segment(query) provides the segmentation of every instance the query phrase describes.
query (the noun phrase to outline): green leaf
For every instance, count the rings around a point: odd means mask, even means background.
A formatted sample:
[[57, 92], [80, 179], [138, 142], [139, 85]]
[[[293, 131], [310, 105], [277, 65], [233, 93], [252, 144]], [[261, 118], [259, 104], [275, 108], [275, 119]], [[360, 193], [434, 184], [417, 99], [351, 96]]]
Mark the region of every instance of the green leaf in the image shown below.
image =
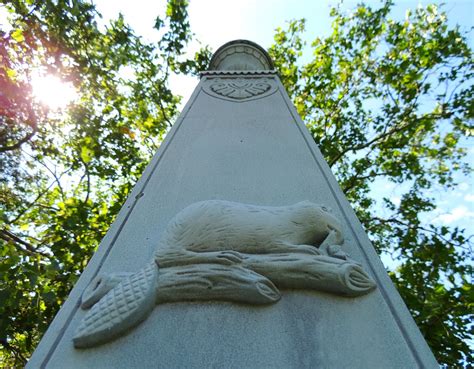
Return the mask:
[[11, 37], [17, 42], [20, 43], [24, 41], [25, 39], [23, 35], [23, 31], [21, 29], [17, 29], [11, 33]]
[[86, 146], [82, 146], [80, 156], [84, 163], [86, 163], [86, 164], [90, 162], [93, 156], [94, 152], [93, 150]]

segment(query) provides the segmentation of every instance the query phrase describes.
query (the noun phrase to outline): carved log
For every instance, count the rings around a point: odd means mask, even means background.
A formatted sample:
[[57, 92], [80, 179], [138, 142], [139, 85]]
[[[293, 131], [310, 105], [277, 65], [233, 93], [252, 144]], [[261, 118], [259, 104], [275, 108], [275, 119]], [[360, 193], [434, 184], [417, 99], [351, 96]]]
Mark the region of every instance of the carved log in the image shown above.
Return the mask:
[[245, 255], [242, 263], [245, 267], [265, 276], [275, 283], [277, 287], [285, 289], [307, 289], [323, 291], [350, 296], [358, 296], [368, 293], [376, 287], [375, 283], [359, 264], [349, 260], [342, 260], [337, 258], [320, 255], [310, 255], [304, 254], [293, 253], [289, 254]]
[[171, 302], [205, 300], [220, 300], [254, 304], [265, 304], [277, 302], [281, 297], [279, 291], [271, 281], [265, 277], [250, 270], [237, 265], [200, 264], [166, 268], [161, 269], [158, 277], [156, 301], [157, 304]]
[[[233, 251], [225, 251], [209, 253], [180, 253], [164, 255], [156, 261], [161, 266], [167, 266], [161, 271], [172, 270], [190, 270], [205, 273], [205, 269], [211, 267], [218, 269], [222, 266], [232, 266], [239, 265], [249, 272], [255, 272], [271, 280], [278, 288], [299, 289], [308, 289], [322, 291], [349, 296], [357, 296], [366, 294], [376, 287], [375, 283], [363, 269], [360, 264], [348, 258], [342, 251], [337, 251], [343, 258], [299, 252], [266, 254], [246, 254]], [[216, 264], [211, 264], [209, 260], [214, 260]], [[205, 300], [206, 293], [200, 297]], [[229, 268], [229, 273], [235, 270]], [[221, 272], [217, 278], [221, 278]], [[208, 278], [213, 277], [209, 274]]]
[[[232, 296], [241, 295], [240, 302], [255, 303], [265, 303], [269, 301], [256, 302], [252, 294], [248, 295], [241, 287], [243, 281], [245, 286], [248, 281], [254, 278], [267, 278], [279, 288], [288, 289], [308, 289], [322, 291], [349, 296], [357, 296], [366, 294], [376, 287], [375, 283], [363, 269], [361, 265], [349, 259], [345, 260], [323, 255], [311, 255], [303, 253], [259, 254], [241, 254], [234, 251], [232, 254], [236, 260], [242, 260], [232, 265], [208, 264], [183, 264], [179, 266], [160, 269], [160, 273], [158, 285], [158, 294], [162, 293], [160, 285], [166, 286], [167, 290], [162, 301], [177, 301], [198, 299], [203, 300], [226, 300], [235, 301]], [[195, 298], [191, 292], [195, 283], [196, 289]], [[209, 284], [215, 286], [219, 283], [217, 288], [206, 289]], [[199, 258], [191, 254], [190, 258], [195, 261]], [[268, 288], [268, 281], [260, 285]], [[247, 292], [256, 292], [254, 288]], [[169, 294], [172, 300], [166, 300]], [[227, 284], [221, 283], [227, 279]], [[258, 298], [265, 296], [258, 294]]]

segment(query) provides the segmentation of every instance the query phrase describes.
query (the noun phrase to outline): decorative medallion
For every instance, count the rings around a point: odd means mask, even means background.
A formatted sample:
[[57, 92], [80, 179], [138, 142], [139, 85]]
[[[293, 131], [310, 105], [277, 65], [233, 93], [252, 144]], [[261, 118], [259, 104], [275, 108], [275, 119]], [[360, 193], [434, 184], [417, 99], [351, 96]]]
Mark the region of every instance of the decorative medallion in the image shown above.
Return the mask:
[[270, 95], [276, 91], [275, 84], [271, 83], [269, 78], [214, 78], [216, 79], [211, 79], [210, 84], [206, 84], [204, 88], [205, 92], [212, 96], [240, 102], [247, 101], [257, 98], [261, 98]]
[[[251, 304], [270, 304], [278, 302], [281, 296], [280, 289], [300, 289], [322, 291], [342, 296], [355, 297], [369, 293], [377, 286], [359, 262], [351, 259], [343, 250], [344, 238], [341, 223], [326, 207], [305, 201], [288, 206], [276, 207], [258, 206], [218, 200], [210, 200], [192, 204], [177, 214], [170, 222], [162, 235], [153, 258], [146, 266], [134, 273], [107, 274], [97, 276], [83, 293], [81, 306], [86, 312], [75, 333], [73, 341], [76, 348], [87, 348], [105, 343], [125, 334], [147, 318], [156, 304], [186, 301], [227, 301]], [[225, 89], [226, 93], [241, 96], [247, 94]]]

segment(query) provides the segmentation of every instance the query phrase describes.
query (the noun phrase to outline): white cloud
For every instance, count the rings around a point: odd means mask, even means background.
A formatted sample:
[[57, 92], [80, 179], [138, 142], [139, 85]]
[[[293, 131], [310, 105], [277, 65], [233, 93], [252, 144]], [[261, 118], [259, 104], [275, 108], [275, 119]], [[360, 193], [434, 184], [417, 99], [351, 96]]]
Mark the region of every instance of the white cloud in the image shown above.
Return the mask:
[[390, 201], [397, 206], [400, 205], [401, 201], [401, 198], [397, 196], [394, 196], [390, 198]]
[[458, 186], [458, 190], [463, 191], [469, 190], [470, 187], [468, 183], [464, 182], [460, 182]]
[[474, 202], [474, 194], [469, 194], [465, 195], [463, 199], [468, 202]]
[[474, 212], [470, 211], [466, 206], [461, 206], [454, 208], [451, 212], [439, 215], [433, 220], [433, 222], [438, 223], [449, 225], [450, 224], [461, 219], [466, 220], [466, 218], [474, 218]]

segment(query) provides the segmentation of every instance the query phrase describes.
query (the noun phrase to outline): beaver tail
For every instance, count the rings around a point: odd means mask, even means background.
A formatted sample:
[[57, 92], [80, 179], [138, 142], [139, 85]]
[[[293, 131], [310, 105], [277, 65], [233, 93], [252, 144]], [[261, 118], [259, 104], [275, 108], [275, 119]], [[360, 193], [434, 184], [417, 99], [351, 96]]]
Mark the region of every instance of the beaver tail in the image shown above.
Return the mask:
[[158, 268], [154, 261], [136, 273], [132, 274], [124, 279], [99, 300], [85, 315], [75, 333], [73, 340], [75, 348], [86, 348], [105, 343], [119, 336], [126, 331], [146, 319], [154, 307], [156, 298], [156, 289]]

